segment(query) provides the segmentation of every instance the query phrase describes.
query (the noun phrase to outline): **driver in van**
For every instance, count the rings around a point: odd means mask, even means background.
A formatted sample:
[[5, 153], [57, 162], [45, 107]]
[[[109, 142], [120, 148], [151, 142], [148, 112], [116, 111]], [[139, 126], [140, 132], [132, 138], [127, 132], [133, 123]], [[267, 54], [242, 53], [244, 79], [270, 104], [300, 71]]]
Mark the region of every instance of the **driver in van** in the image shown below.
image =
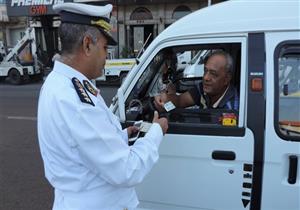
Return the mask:
[[236, 89], [231, 83], [232, 76], [233, 72], [233, 62], [232, 58], [229, 54], [222, 50], [216, 50], [207, 56], [204, 61], [204, 70], [203, 81], [196, 86], [189, 90], [179, 95], [173, 92], [162, 92], [161, 94], [154, 97], [154, 102], [155, 106], [159, 111], [163, 111], [165, 103], [170, 101], [177, 107], [181, 108], [185, 108], [190, 106], [197, 105], [202, 109], [210, 108], [227, 109], [234, 110], [238, 111], [239, 107], [239, 97], [238, 93]]

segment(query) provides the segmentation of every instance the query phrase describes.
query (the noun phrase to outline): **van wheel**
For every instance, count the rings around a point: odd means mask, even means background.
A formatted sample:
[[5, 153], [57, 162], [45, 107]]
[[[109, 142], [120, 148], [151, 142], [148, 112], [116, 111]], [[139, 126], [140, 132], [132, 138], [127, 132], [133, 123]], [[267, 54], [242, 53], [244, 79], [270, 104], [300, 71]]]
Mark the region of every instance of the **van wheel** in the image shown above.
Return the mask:
[[120, 84], [124, 84], [122, 83], [124, 82], [127, 75], [127, 73], [121, 73], [120, 78]]
[[22, 78], [20, 72], [16, 69], [11, 69], [9, 72], [8, 76], [9, 78], [10, 83], [16, 85], [17, 85], [21, 84], [22, 80]]

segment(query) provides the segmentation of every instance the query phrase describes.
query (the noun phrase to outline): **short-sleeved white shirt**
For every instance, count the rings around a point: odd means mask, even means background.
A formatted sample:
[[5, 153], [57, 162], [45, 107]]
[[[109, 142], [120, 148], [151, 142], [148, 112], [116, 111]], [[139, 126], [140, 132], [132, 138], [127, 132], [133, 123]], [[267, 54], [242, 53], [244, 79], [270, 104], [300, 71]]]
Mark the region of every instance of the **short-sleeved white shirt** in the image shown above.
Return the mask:
[[[93, 104], [82, 102], [72, 82], [72, 78], [77, 78], [83, 84], [84, 80], [88, 80], [84, 75], [69, 66], [55, 60], [54, 69], [48, 76], [41, 89], [38, 108], [38, 135], [41, 153], [44, 163], [46, 177], [55, 189], [54, 210], [114, 210], [128, 208], [134, 208], [139, 204], [134, 188], [136, 184], [140, 183], [158, 159], [158, 148], [163, 136], [161, 128], [157, 123], [153, 124], [145, 137], [138, 139], [133, 146], [128, 146], [127, 131], [122, 129], [117, 117], [109, 110], [99, 92], [94, 95], [85, 88], [87, 93]], [[93, 88], [97, 89], [91, 82]]]

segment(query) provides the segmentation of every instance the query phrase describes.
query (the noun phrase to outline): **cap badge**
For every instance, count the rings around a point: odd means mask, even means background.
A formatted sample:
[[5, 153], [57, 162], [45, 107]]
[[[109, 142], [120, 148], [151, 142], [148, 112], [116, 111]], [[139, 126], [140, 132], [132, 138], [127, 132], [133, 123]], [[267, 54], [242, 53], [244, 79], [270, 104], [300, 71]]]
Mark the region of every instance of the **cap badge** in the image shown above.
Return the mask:
[[89, 104], [93, 106], [95, 106], [93, 102], [84, 88], [82, 84], [77, 78], [73, 77], [72, 80], [72, 82], [79, 97], [82, 102], [85, 103]]
[[89, 91], [89, 92], [95, 96], [97, 96], [98, 92], [87, 80], [83, 80], [83, 82], [85, 89]]
[[111, 28], [110, 24], [105, 21], [106, 20], [100, 19], [96, 21], [92, 20], [91, 21], [91, 25], [95, 25], [100, 27], [104, 29], [105, 32], [110, 33]]

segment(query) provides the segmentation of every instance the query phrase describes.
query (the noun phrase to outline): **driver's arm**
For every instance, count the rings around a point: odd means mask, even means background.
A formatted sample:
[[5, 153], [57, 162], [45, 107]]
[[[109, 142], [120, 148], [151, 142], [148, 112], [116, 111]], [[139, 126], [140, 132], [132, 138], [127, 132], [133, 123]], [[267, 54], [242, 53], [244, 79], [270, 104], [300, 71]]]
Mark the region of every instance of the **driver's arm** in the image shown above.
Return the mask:
[[189, 91], [187, 91], [182, 94], [179, 95], [175, 94], [168, 94], [164, 92], [157, 96], [155, 96], [154, 101], [156, 108], [160, 111], [164, 110], [163, 108], [165, 103], [169, 101], [171, 101], [175, 106], [179, 108], [183, 108], [191, 106], [195, 104], [195, 103]]
[[177, 97], [178, 98], [176, 103], [175, 106], [180, 108], [184, 108], [195, 105], [194, 99], [192, 97], [189, 91], [187, 91], [182, 94], [178, 95], [176, 95]]

